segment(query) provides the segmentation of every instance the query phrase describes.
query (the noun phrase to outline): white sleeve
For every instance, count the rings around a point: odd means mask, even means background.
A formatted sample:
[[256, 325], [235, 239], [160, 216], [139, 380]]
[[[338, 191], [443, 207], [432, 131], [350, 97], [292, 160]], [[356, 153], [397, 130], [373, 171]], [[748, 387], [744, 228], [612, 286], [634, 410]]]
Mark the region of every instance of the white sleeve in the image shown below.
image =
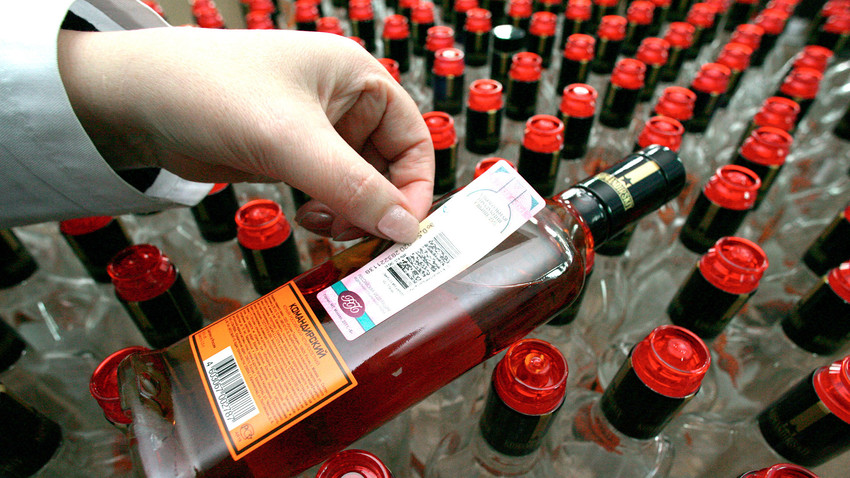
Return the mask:
[[191, 205], [201, 200], [213, 186], [184, 180], [164, 170], [160, 171], [152, 185], [142, 193], [120, 178], [100, 155], [73, 112], [58, 71], [57, 52], [57, 36], [64, 19], [69, 10], [102, 31], [162, 27], [168, 25], [149, 8], [134, 0], [42, 0], [36, 1], [2, 1], [0, 8], [0, 202], [0, 229], [31, 223], [97, 215], [108, 215], [157, 210], [178, 204]]

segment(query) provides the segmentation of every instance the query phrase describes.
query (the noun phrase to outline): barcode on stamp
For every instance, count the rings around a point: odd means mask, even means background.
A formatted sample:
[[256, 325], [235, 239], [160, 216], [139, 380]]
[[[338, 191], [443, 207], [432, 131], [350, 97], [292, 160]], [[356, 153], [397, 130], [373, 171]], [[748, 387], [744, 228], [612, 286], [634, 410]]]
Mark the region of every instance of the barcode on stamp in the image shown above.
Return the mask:
[[421, 247], [409, 253], [404, 255], [387, 268], [388, 273], [404, 290], [415, 286], [442, 269], [453, 259], [459, 255], [459, 251], [444, 233], [438, 233]]
[[253, 397], [250, 392], [231, 348], [227, 347], [204, 361], [204, 365], [213, 395], [228, 430], [231, 430], [258, 414], [259, 410]]

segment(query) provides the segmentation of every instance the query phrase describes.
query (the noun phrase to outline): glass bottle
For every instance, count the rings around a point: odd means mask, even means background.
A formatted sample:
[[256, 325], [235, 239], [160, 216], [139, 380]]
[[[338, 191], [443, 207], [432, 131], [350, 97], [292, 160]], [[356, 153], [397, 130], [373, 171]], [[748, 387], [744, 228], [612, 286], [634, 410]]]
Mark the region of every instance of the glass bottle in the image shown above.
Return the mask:
[[[678, 193], [685, 175], [677, 156], [664, 148], [652, 148], [630, 156], [602, 176], [591, 178], [554, 197], [534, 218], [482, 260], [402, 310], [358, 340], [349, 341], [325, 312], [316, 295], [381, 253], [388, 244], [376, 239], [363, 241], [299, 277], [288, 286], [242, 309], [245, 313], [260, 314], [243, 325], [263, 324], [266, 337], [283, 337], [302, 342], [305, 361], [318, 355], [310, 341], [322, 336], [319, 346], [332, 367], [336, 367], [331, 351], [347, 366], [356, 385], [336, 381], [335, 390], [345, 390], [324, 400], [321, 407], [297, 422], [283, 423], [266, 442], [234, 460], [222, 433], [243, 438], [254, 429], [241, 424], [231, 432], [217, 429], [218, 408], [198, 405], [210, 401], [192, 349], [201, 341], [211, 346], [208, 334], [222, 326], [237, 326], [245, 316], [237, 312], [206, 330], [160, 352], [135, 355], [121, 363], [121, 399], [134, 418], [131, 432], [142, 438], [134, 442], [139, 468], [149, 476], [171, 476], [184, 470], [214, 476], [287, 476], [312, 466], [520, 338], [574, 300], [583, 283], [586, 246], [604, 242], [608, 236]], [[286, 353], [256, 354], [240, 355], [240, 369], [253, 376], [245, 360], [284, 360]], [[271, 322], [263, 315], [281, 303], [280, 313], [290, 317], [283, 322]], [[217, 382], [234, 377], [217, 366], [232, 362], [225, 356], [215, 366]], [[294, 346], [266, 340], [262, 346], [286, 351]], [[261, 367], [262, 373], [283, 373], [288, 368]], [[139, 373], [146, 376], [144, 394], [137, 389]], [[287, 327], [292, 333], [272, 332], [271, 327]], [[265, 395], [256, 395], [266, 411]], [[150, 439], [167, 436], [177, 438], [168, 440]], [[504, 174], [497, 168], [491, 168], [492, 174]], [[388, 397], [387, 390], [398, 391]], [[267, 403], [284, 403], [277, 399]]]
[[513, 56], [524, 49], [526, 42], [526, 32], [520, 28], [509, 25], [497, 25], [493, 30], [493, 48], [491, 62], [491, 79], [497, 81], [503, 85], [507, 85], [509, 72], [512, 62]]
[[504, 106], [502, 85], [497, 81], [489, 79], [475, 80], [470, 84], [466, 114], [465, 135], [465, 146], [468, 151], [479, 155], [495, 153], [498, 149], [501, 141], [502, 118]]
[[236, 237], [236, 225], [234, 218], [239, 206], [233, 186], [227, 183], [218, 183], [201, 202], [190, 208], [201, 235], [207, 242], [217, 243], [231, 240]]
[[407, 18], [398, 14], [394, 14], [384, 18], [383, 30], [382, 32], [384, 56], [396, 60], [399, 64], [400, 72], [403, 74], [409, 71], [410, 67], [410, 31]]
[[644, 102], [648, 101], [654, 97], [657, 85], [660, 79], [661, 72], [669, 57], [670, 44], [666, 40], [655, 37], [647, 37], [642, 40], [640, 45], [637, 50], [635, 58], [645, 64], [647, 70], [645, 74], [644, 85], [638, 97], [638, 102]]
[[434, 3], [426, 1], [421, 1], [416, 3], [411, 12], [411, 35], [412, 51], [415, 56], [425, 56], [427, 52], [426, 45], [426, 41], [428, 34], [428, 30], [435, 25], [434, 7]]
[[[594, 88], [584, 83], [574, 83], [565, 87], [559, 108], [558, 117], [564, 125], [564, 147], [562, 153], [562, 158], [568, 160], [577, 160], [582, 158], [586, 153], [591, 132], [596, 108], [596, 102], [598, 94]], [[577, 182], [584, 174], [576, 170], [571, 174], [566, 175], [570, 182]], [[580, 161], [570, 161], [570, 163], [575, 162], [580, 169]]]
[[809, 246], [802, 257], [802, 261], [815, 275], [822, 276], [831, 269], [850, 259], [850, 204], [845, 209], [839, 212], [832, 221]]
[[473, 8], [466, 12], [466, 19], [463, 27], [465, 31], [464, 46], [464, 52], [466, 64], [473, 67], [485, 66], [490, 56], [490, 47], [492, 34], [491, 13], [483, 8]]
[[433, 70], [435, 59], [435, 53], [444, 48], [452, 48], [455, 42], [454, 31], [451, 27], [443, 26], [435, 26], [427, 29], [425, 63], [425, 74], [426, 82], [429, 86], [433, 85]]
[[587, 33], [591, 34], [597, 31], [601, 23], [603, 17], [609, 15], [616, 15], [619, 10], [620, 0], [592, 0], [592, 13], [590, 21], [587, 27], [588, 29]]
[[776, 45], [780, 36], [785, 29], [789, 14], [781, 10], [774, 8], [766, 8], [760, 12], [755, 19], [754, 23], [762, 28], [764, 32], [759, 48], [754, 52], [750, 62], [752, 66], [759, 67], [763, 65], [767, 57], [772, 51]]
[[455, 189], [457, 168], [457, 137], [453, 118], [447, 113], [440, 111], [426, 112], [423, 117], [431, 135], [435, 156], [435, 172], [434, 195], [443, 195]]
[[731, 42], [724, 45], [718, 54], [716, 62], [728, 67], [730, 71], [730, 76], [727, 88], [722, 97], [718, 106], [723, 107], [727, 106], [735, 94], [738, 88], [741, 84], [741, 80], [750, 65], [750, 59], [753, 53], [752, 48], [744, 44], [740, 43]]
[[622, 129], [628, 127], [631, 123], [640, 93], [644, 85], [646, 70], [646, 65], [639, 60], [626, 58], [618, 61], [612, 72], [610, 81], [605, 94], [599, 118], [600, 124], [615, 129]]
[[734, 0], [731, 5], [727, 14], [724, 29], [727, 32], [732, 32], [739, 26], [747, 23], [750, 19], [754, 17], [759, 6], [758, 0]]
[[597, 40], [595, 50], [594, 58], [591, 64], [591, 71], [600, 74], [610, 74], [613, 70], [623, 44], [626, 32], [627, 21], [625, 17], [614, 15], [605, 15], [600, 21], [596, 36]]
[[351, 30], [351, 35], [360, 38], [364, 42], [366, 50], [372, 53], [376, 51], [376, 41], [374, 13], [371, 0], [349, 0], [348, 9], [348, 13]]
[[93, 217], [66, 220], [59, 223], [59, 228], [62, 235], [88, 272], [95, 281], [102, 283], [109, 283], [110, 279], [106, 269], [109, 262], [114, 255], [131, 244], [128, 236], [119, 220], [108, 216]]
[[525, 121], [533, 115], [536, 109], [538, 92], [540, 87], [540, 80], [542, 72], [542, 60], [540, 56], [532, 52], [521, 52], [514, 55], [509, 72], [506, 90], [506, 116], [510, 119], [517, 121]]
[[464, 101], [464, 87], [465, 57], [464, 52], [456, 48], [444, 48], [435, 52], [433, 70], [433, 111], [441, 111], [453, 115], [461, 113]]
[[693, 37], [695, 30], [694, 26], [685, 22], [674, 22], [669, 24], [663, 38], [670, 44], [668, 59], [660, 75], [660, 80], [664, 82], [674, 82], [678, 77], [687, 56], [687, 51], [693, 46]]
[[790, 149], [793, 138], [786, 132], [777, 128], [766, 126], [755, 129], [747, 140], [745, 140], [731, 164], [743, 166], [755, 172], [761, 180], [761, 185], [758, 191], [753, 209], [757, 209], [765, 198], [769, 189], [775, 181], [784, 163]]
[[690, 8], [685, 19], [686, 22], [694, 26], [693, 44], [686, 52], [686, 57], [690, 59], [696, 58], [703, 47], [710, 44], [715, 37], [716, 30], [717, 26], [715, 22], [717, 13], [715, 7], [711, 4], [699, 2], [701, 3], [694, 3]]
[[316, 474], [316, 478], [393, 478], [393, 474], [379, 458], [373, 454], [367, 451], [355, 449], [348, 449], [337, 453], [330, 457], [321, 467]]
[[551, 64], [557, 26], [557, 17], [554, 13], [546, 11], [540, 11], [533, 14], [531, 18], [529, 29], [527, 51], [535, 53], [541, 57], [543, 68], [548, 68]]
[[295, 2], [295, 13], [296, 29], [302, 31], [317, 31], [317, 23], [320, 16], [318, 8], [315, 3], [309, 0], [300, 0]]
[[560, 154], [564, 141], [564, 124], [556, 117], [549, 115], [535, 115], [527, 120], [517, 165], [518, 171], [538, 193], [544, 196], [551, 196], [555, 191], [556, 177], [560, 161]]
[[238, 243], [253, 285], [258, 294], [266, 294], [298, 275], [301, 271], [300, 261], [295, 239], [289, 223], [285, 217], [279, 204], [272, 200], [258, 199], [247, 203], [238, 210], [235, 218], [238, 228]]
[[631, 55], [635, 54], [640, 44], [648, 35], [649, 29], [652, 23], [655, 7], [651, 1], [645, 0], [635, 0], [629, 4], [626, 17], [627, 21], [626, 33], [623, 41], [622, 52], [625, 55]]
[[652, 22], [647, 32], [647, 36], [657, 36], [660, 34], [662, 26], [667, 24], [668, 20], [668, 15], [672, 4], [672, 0], [651, 0], [655, 7]]
[[530, 21], [533, 11], [531, 0], [510, 0], [508, 6], [508, 23], [512, 26], [521, 30], [527, 35], [529, 30]]
[[588, 28], [591, 19], [592, 7], [592, 2], [589, 0], [568, 0], [564, 14], [563, 24], [561, 30], [561, 41], [559, 46], [560, 50], [564, 50], [567, 44], [567, 40], [571, 35], [578, 34], [584, 34], [589, 35], [594, 32]]
[[452, 14], [453, 18], [452, 25], [454, 29], [459, 43], [465, 44], [465, 37], [466, 33], [465, 26], [468, 11], [474, 8], [478, 8], [478, 0], [454, 0]]
[[506, 476], [549, 477], [554, 473], [540, 448], [564, 401], [568, 371], [568, 363], [558, 348], [542, 340], [526, 339], [513, 344], [494, 369], [485, 407], [476, 427], [463, 437], [457, 432], [447, 435], [441, 442], [426, 468], [425, 478], [434, 478], [464, 476], [469, 478]]
[[590, 62], [594, 59], [595, 40], [592, 36], [580, 33], [576, 33], [569, 36], [565, 41], [565, 45], [563, 48], [563, 57], [561, 63], [561, 67], [555, 93], [561, 96], [567, 86], [576, 83], [586, 83], [589, 72]]
[[800, 107], [800, 112], [798, 116], [798, 121], [805, 116], [811, 106], [814, 102], [814, 99], [818, 92], [823, 75], [819, 71], [809, 68], [804, 67], [794, 68], [786, 77], [774, 95], [790, 99], [798, 103]]

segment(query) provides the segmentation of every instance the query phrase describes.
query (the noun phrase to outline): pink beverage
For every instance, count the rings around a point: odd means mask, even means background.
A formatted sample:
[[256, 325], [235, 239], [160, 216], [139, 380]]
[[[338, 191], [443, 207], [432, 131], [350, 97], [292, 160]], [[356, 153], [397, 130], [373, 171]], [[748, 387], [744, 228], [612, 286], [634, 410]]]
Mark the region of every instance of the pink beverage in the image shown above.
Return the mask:
[[[544, 208], [482, 259], [361, 335], [348, 327], [369, 327], [365, 319], [343, 323], [336, 311], [333, 320], [320, 301], [338, 283], [385, 250], [390, 244], [376, 239], [361, 242], [257, 301], [192, 336], [158, 352], [136, 354], [123, 361], [119, 370], [120, 400], [130, 413], [138, 468], [149, 476], [172, 476], [183, 472], [206, 476], [291, 476], [320, 462], [520, 338], [573, 301], [581, 289], [593, 244], [604, 242], [612, 234], [678, 193], [685, 174], [675, 153], [655, 147], [630, 156], [602, 176], [590, 178], [546, 201]], [[407, 253], [388, 266], [399, 279], [414, 281], [418, 274], [407, 268]], [[363, 312], [354, 296], [346, 293], [338, 303], [351, 313]], [[412, 258], [439, 266], [437, 248]], [[497, 181], [507, 169], [493, 168], [478, 181]], [[622, 204], [628, 191], [630, 208]]]
[[393, 478], [393, 475], [384, 463], [375, 455], [367, 451], [355, 449], [350, 449], [336, 453], [323, 464], [316, 474], [316, 478]]

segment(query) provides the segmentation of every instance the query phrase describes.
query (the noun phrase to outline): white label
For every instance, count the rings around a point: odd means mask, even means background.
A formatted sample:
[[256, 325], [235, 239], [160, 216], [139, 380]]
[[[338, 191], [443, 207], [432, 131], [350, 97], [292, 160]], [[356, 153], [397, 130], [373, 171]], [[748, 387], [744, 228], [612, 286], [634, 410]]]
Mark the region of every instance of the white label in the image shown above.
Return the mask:
[[461, 272], [482, 258], [545, 206], [543, 198], [505, 161], [500, 161], [456, 194], [421, 223], [418, 237], [412, 244], [396, 244], [361, 268], [318, 294], [319, 301], [348, 340], [353, 340]]

